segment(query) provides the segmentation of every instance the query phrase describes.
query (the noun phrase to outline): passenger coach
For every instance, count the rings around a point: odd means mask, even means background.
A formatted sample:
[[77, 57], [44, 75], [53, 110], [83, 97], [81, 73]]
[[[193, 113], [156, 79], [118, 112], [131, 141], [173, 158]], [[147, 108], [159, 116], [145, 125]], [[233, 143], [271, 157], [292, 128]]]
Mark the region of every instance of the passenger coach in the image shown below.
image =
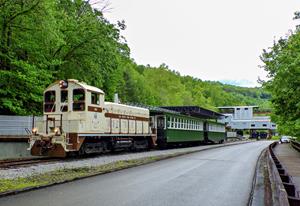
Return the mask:
[[157, 133], [157, 142], [158, 146], [163, 148], [169, 145], [196, 145], [202, 143], [223, 143], [226, 137], [225, 124], [217, 122], [217, 118], [223, 115], [221, 114], [195, 106], [176, 106], [172, 107], [150, 108], [151, 124], [155, 129]]

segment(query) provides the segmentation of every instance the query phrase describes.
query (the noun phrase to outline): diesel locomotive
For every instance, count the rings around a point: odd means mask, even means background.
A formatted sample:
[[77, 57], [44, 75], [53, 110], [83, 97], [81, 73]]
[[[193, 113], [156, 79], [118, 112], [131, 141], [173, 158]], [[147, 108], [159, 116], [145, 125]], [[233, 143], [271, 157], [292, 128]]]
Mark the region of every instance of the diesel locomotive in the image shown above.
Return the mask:
[[217, 122], [182, 113], [168, 109], [159, 108], [154, 109], [127, 105], [111, 102], [106, 102], [104, 92], [100, 89], [74, 79], [53, 82], [44, 92], [44, 97], [43, 108], [44, 112], [43, 119], [36, 122], [29, 139], [29, 148], [32, 155], [37, 156], [64, 157], [68, 155], [81, 155], [95, 153], [103, 153], [118, 150], [128, 149], [133, 150], [141, 150], [153, 148], [157, 146], [164, 148], [170, 144], [174, 145], [179, 144], [209, 142], [217, 142], [222, 143], [225, 138], [225, 125]]

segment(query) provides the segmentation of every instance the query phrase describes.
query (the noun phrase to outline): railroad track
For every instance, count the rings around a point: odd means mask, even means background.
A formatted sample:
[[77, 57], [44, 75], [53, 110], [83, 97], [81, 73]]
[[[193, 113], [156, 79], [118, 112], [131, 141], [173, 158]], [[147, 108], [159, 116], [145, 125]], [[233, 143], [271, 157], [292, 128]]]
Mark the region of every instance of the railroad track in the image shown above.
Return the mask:
[[0, 167], [1, 169], [6, 168], [23, 167], [29, 166], [42, 163], [53, 162], [58, 161], [61, 159], [45, 158], [35, 158], [33, 159], [19, 159], [5, 160], [1, 160], [0, 163]]

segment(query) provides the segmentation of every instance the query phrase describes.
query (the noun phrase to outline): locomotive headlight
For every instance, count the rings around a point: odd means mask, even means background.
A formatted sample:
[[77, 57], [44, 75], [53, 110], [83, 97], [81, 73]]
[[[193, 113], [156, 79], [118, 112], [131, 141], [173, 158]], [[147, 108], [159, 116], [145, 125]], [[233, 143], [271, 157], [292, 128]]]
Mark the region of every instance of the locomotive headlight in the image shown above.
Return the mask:
[[35, 136], [37, 134], [38, 130], [35, 126], [32, 130], [32, 132]]
[[63, 80], [62, 79], [59, 83], [60, 88], [62, 89], [66, 89], [68, 86], [68, 81]]
[[58, 135], [59, 131], [59, 128], [55, 127], [57, 128], [54, 128], [54, 131], [55, 135]]

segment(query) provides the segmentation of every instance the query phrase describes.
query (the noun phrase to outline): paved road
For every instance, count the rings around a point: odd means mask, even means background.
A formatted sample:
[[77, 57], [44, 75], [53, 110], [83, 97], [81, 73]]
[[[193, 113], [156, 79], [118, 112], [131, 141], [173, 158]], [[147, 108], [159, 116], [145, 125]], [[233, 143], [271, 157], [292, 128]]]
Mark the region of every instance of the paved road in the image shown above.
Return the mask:
[[0, 205], [12, 206], [18, 206], [53, 205], [58, 206], [62, 205], [67, 206], [107, 206], [140, 206], [144, 205], [149, 206], [179, 206], [201, 205], [205, 206], [214, 205], [221, 205], [240, 206], [247, 205], [252, 185], [252, 181], [258, 156], [263, 149], [267, 147], [271, 142], [257, 142], [225, 147], [203, 151], [142, 166], [137, 167], [99, 176], [77, 181], [65, 184], [3, 198], [0, 199]]

